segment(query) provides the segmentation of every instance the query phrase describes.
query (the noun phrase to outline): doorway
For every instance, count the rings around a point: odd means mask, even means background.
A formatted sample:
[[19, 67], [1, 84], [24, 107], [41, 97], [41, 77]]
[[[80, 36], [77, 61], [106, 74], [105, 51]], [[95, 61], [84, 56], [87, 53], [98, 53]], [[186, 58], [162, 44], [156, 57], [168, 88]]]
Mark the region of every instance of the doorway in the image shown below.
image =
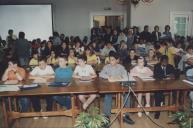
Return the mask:
[[114, 28], [118, 27], [122, 29], [126, 27], [127, 20], [126, 13], [120, 12], [98, 12], [96, 13], [91, 13], [90, 16], [90, 28], [96, 27], [107, 26], [112, 26], [112, 28]]
[[93, 19], [93, 24], [94, 26], [93, 27], [109, 26], [111, 26], [113, 28], [114, 28], [118, 27], [123, 28], [123, 24], [124, 20], [123, 22], [123, 16], [94, 16]]

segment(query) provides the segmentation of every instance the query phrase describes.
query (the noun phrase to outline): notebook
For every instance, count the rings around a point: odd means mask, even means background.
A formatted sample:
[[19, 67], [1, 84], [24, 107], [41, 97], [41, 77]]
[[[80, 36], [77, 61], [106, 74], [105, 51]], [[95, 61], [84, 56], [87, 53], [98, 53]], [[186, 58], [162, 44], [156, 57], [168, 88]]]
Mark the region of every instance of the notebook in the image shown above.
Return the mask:
[[52, 82], [47, 84], [49, 85], [47, 86], [56, 87], [65, 87], [70, 85], [70, 82]]

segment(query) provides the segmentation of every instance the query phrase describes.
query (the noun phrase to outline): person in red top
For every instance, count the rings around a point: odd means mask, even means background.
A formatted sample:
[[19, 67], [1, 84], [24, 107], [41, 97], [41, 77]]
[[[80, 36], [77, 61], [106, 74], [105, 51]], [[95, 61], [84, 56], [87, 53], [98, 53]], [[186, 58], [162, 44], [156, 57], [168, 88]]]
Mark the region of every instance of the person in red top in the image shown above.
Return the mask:
[[[8, 67], [5, 71], [2, 77], [2, 82], [3, 80], [4, 84], [17, 84], [21, 81], [25, 79], [26, 75], [26, 74], [25, 70], [17, 65], [17, 61], [16, 60], [12, 60], [8, 62]], [[29, 99], [25, 97], [21, 97], [20, 99], [19, 97], [19, 103], [21, 107], [21, 112], [25, 112], [28, 111], [29, 105]]]

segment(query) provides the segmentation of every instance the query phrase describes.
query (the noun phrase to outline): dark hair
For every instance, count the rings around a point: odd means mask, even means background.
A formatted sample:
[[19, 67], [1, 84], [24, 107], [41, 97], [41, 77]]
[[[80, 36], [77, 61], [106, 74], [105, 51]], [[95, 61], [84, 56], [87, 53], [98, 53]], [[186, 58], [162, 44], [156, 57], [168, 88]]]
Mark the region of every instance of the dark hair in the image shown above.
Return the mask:
[[119, 59], [119, 55], [114, 51], [110, 51], [109, 53], [109, 57], [114, 57], [117, 61]]
[[11, 62], [14, 64], [18, 64], [18, 60], [16, 59], [10, 59], [8, 62], [8, 63]]
[[157, 27], [159, 30], [159, 27], [160, 26], [156, 25], [154, 27], [154, 31]]
[[145, 25], [144, 28], [145, 29], [149, 27], [148, 25]]
[[86, 47], [85, 50], [85, 54], [86, 56], [86, 51], [89, 50], [91, 55], [95, 54], [94, 53], [93, 49], [89, 48], [91, 47]]
[[162, 55], [160, 58], [160, 62], [163, 62], [164, 60], [168, 60], [168, 56], [166, 55]]
[[19, 39], [24, 39], [25, 37], [25, 33], [23, 32], [19, 32]]
[[191, 45], [190, 45], [186, 48], [186, 52], [187, 51], [191, 49], [193, 49], [193, 46]]
[[87, 61], [87, 57], [85, 55], [81, 55], [76, 58], [79, 59], [80, 59], [84, 61]]
[[68, 61], [68, 60], [67, 56], [63, 55], [59, 55], [58, 58], [61, 58], [67, 61]]
[[39, 62], [43, 61], [47, 63], [47, 58], [45, 57], [41, 57], [38, 59], [38, 63]]
[[13, 29], [9, 29], [8, 32], [8, 34], [12, 34], [13, 33]]
[[168, 28], [170, 29], [170, 26], [168, 25], [166, 25], [165, 27], [165, 31], [167, 27]]

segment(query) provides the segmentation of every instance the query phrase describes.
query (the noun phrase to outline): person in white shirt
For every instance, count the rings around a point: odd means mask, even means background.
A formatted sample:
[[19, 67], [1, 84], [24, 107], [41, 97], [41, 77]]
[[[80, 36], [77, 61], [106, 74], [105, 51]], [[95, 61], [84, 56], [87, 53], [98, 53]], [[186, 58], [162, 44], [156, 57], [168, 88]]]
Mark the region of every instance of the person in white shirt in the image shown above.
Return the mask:
[[[130, 70], [130, 74], [131, 76], [146, 77], [153, 76], [153, 74], [152, 70], [147, 67], [143, 66], [145, 65], [144, 59], [143, 57], [139, 57], [138, 60], [137, 66], [136, 66], [132, 69]], [[150, 93], [145, 93], [146, 103], [145, 107], [150, 107]], [[142, 93], [138, 93], [138, 97], [137, 98], [140, 103], [141, 103], [142, 97]], [[138, 112], [138, 116], [141, 117], [142, 115], [142, 113], [140, 112]], [[149, 114], [149, 112], [145, 113], [148, 114]], [[138, 107], [140, 107], [139, 105]]]
[[[79, 56], [78, 59], [78, 64], [75, 68], [73, 75], [73, 78], [76, 78], [82, 80], [90, 80], [96, 77], [97, 77], [97, 76], [94, 70], [91, 65], [87, 65], [86, 63], [87, 59], [86, 56]], [[96, 94], [90, 94], [88, 95], [80, 95], [78, 96], [79, 100], [83, 103], [83, 106], [82, 106], [85, 111], [89, 105], [93, 102], [96, 97]]]
[[[35, 67], [30, 73], [29, 79], [33, 79], [34, 81], [34, 83], [46, 83], [47, 81], [48, 80], [54, 78], [54, 71], [50, 65], [47, 65], [46, 58], [40, 58], [39, 61], [39, 66]], [[31, 99], [33, 107], [35, 112], [40, 112], [41, 110], [40, 97], [38, 96], [33, 96]], [[47, 105], [46, 110], [48, 111], [52, 111], [52, 105], [53, 101], [51, 97], [49, 96], [45, 96], [46, 101]], [[38, 119], [38, 117], [34, 117], [34, 119]], [[45, 119], [48, 117], [42, 117]]]

